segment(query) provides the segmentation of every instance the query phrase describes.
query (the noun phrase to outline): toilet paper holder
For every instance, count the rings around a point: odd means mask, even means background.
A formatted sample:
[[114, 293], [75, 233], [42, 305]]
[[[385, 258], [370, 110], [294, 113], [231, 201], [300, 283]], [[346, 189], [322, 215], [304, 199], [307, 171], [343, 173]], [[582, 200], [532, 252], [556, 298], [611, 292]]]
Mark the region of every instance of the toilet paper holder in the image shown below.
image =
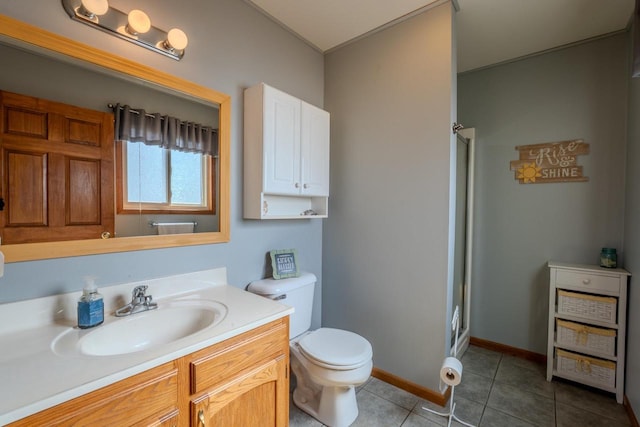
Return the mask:
[[463, 369], [461, 361], [457, 359], [459, 328], [459, 306], [456, 306], [452, 319], [452, 329], [455, 333], [453, 353], [453, 357], [447, 357], [444, 361], [440, 373], [440, 378], [441, 384], [444, 383], [451, 387], [451, 394], [449, 402], [449, 411], [446, 413], [440, 412], [424, 407], [422, 409], [437, 415], [449, 418], [447, 427], [451, 426], [452, 420], [455, 420], [464, 425], [470, 427], [477, 427], [462, 420], [455, 415], [455, 405], [454, 398], [455, 386], [460, 383]]

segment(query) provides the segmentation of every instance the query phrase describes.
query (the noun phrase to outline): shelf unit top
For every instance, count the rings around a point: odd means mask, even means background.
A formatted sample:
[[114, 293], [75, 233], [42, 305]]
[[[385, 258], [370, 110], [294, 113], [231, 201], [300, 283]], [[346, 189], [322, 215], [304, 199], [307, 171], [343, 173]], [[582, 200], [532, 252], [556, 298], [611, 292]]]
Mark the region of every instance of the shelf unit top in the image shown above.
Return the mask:
[[559, 268], [571, 270], [582, 271], [586, 270], [598, 273], [602, 273], [611, 274], [631, 276], [631, 273], [626, 270], [622, 268], [609, 268], [601, 267], [597, 265], [580, 264], [572, 263], [567, 263], [550, 261], [547, 263], [549, 268]]

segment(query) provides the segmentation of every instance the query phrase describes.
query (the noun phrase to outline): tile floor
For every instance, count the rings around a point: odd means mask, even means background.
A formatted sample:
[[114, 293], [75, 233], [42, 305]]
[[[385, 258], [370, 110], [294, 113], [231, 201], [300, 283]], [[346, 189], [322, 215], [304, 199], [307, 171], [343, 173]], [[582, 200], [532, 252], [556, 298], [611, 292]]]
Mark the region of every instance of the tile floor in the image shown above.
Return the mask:
[[[464, 368], [462, 384], [455, 389], [456, 415], [465, 422], [481, 427], [619, 427], [631, 425], [624, 407], [616, 403], [614, 395], [554, 379], [551, 383], [546, 381], [546, 367], [532, 362], [477, 347], [471, 346], [462, 358]], [[447, 425], [448, 419], [425, 412], [423, 406], [444, 412], [449, 408], [443, 408], [375, 378], [371, 378], [367, 383], [360, 387], [357, 392], [359, 415], [352, 427], [438, 427]], [[290, 413], [290, 427], [322, 427], [320, 423], [300, 410], [291, 402]], [[460, 427], [464, 425], [453, 421], [452, 426]]]

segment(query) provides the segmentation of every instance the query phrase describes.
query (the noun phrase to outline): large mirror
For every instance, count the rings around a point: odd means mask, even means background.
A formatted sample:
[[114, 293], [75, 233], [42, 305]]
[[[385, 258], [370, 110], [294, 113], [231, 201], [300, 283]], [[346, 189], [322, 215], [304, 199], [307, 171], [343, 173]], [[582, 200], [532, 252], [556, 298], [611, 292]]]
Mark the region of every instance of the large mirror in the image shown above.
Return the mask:
[[[6, 262], [13, 262], [73, 256], [225, 242], [229, 241], [229, 191], [230, 97], [206, 87], [200, 86], [190, 82], [56, 35], [5, 16], [0, 15], [0, 48], [17, 50], [55, 60], [65, 64], [72, 64], [107, 78], [115, 79], [139, 86], [124, 92], [155, 91], [157, 95], [142, 94], [140, 107], [145, 108], [143, 99], [170, 97], [169, 101], [162, 102], [169, 110], [162, 113], [198, 120], [218, 127], [219, 153], [213, 165], [215, 188], [213, 188], [215, 212], [208, 217], [200, 216], [197, 222], [204, 232], [161, 235], [149, 235], [157, 233], [151, 225], [154, 221], [140, 209], [140, 215], [116, 215], [116, 223], [120, 223], [121, 231], [110, 238], [93, 238], [81, 240], [53, 241], [38, 243], [2, 244]], [[81, 97], [91, 88], [77, 86], [77, 93], [71, 95], [69, 99]], [[159, 221], [181, 221], [189, 217], [169, 216]], [[129, 102], [127, 96], [122, 97], [124, 102]], [[39, 79], [47, 79], [47, 75], [41, 75]], [[52, 86], [59, 83], [51, 80]], [[29, 73], [21, 73], [27, 77]]]

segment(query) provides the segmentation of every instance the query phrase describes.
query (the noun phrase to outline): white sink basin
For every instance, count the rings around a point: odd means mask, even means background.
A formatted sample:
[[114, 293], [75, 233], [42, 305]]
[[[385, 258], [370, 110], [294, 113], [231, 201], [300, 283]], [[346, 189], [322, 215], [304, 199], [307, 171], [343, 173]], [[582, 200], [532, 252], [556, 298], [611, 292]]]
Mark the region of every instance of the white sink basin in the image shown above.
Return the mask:
[[227, 313], [227, 306], [216, 301], [190, 300], [176, 300], [168, 302], [158, 302], [158, 309], [143, 312], [120, 318], [105, 316], [105, 324], [92, 329], [85, 330], [74, 328], [61, 334], [53, 341], [52, 346], [54, 352], [60, 355], [109, 356], [133, 353], [151, 349], [175, 342], [215, 326], [223, 320]]

